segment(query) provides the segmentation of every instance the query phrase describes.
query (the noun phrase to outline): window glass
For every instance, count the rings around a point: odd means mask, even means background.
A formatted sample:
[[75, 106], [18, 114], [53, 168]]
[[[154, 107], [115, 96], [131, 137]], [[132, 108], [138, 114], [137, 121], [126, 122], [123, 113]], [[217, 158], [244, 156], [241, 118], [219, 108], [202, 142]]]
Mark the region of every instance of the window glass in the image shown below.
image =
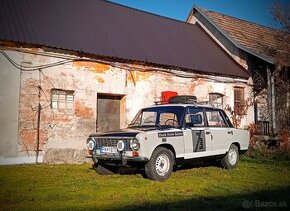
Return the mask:
[[52, 89], [51, 92], [51, 107], [54, 109], [71, 110], [74, 108], [74, 93], [73, 91], [63, 90], [56, 89]]
[[234, 112], [239, 115], [243, 115], [246, 114], [245, 107], [244, 90], [244, 88], [240, 87], [235, 87], [234, 90]]
[[146, 126], [147, 125], [155, 125], [156, 121], [157, 113], [155, 112], [143, 112], [142, 120], [141, 124]]
[[206, 114], [209, 128], [210, 127], [227, 127], [226, 123], [222, 116], [220, 112], [216, 110], [208, 110], [210, 111], [206, 111]]
[[209, 104], [214, 107], [219, 108], [223, 108], [223, 95], [218, 93], [210, 93], [209, 96]]
[[220, 113], [224, 118], [225, 122], [226, 122], [228, 127], [233, 127], [233, 126], [229, 118], [224, 111], [220, 111]]
[[159, 106], [155, 107], [147, 108], [140, 110], [133, 120], [129, 125], [129, 127], [144, 127], [142, 126], [149, 127], [180, 127], [181, 124], [182, 126], [182, 120], [185, 109], [183, 106], [164, 106], [160, 107]]
[[160, 117], [159, 122], [160, 125], [168, 125], [178, 127], [178, 123], [176, 114], [174, 113], [160, 113]]
[[159, 123], [162, 125], [166, 125], [165, 124], [167, 121], [172, 119], [175, 120], [177, 119], [175, 114], [173, 113], [160, 113], [160, 119]]
[[185, 116], [185, 120], [187, 128], [188, 127], [204, 127], [204, 122], [203, 109], [199, 108], [188, 108], [187, 112]]

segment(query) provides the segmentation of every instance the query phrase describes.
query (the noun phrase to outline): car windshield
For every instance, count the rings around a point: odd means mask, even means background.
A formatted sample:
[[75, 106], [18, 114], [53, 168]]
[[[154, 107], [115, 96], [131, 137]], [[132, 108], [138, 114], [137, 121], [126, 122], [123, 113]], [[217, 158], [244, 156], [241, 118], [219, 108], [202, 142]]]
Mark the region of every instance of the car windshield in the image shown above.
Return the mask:
[[185, 108], [181, 106], [161, 106], [159, 107], [146, 108], [141, 110], [140, 110], [129, 126], [130, 127], [174, 127], [179, 128], [182, 122], [183, 115], [185, 110]]

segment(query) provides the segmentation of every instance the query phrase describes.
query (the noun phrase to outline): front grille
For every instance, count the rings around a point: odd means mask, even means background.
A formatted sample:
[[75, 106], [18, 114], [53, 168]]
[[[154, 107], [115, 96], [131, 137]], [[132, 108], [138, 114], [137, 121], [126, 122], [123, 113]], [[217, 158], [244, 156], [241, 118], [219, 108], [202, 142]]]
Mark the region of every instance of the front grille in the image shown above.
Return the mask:
[[132, 151], [132, 149], [130, 147], [130, 140], [133, 138], [115, 137], [94, 137], [94, 139], [96, 142], [96, 149], [99, 150], [100, 150], [101, 147], [117, 147], [117, 143], [121, 140], [124, 142], [125, 148], [124, 150], [127, 151]]

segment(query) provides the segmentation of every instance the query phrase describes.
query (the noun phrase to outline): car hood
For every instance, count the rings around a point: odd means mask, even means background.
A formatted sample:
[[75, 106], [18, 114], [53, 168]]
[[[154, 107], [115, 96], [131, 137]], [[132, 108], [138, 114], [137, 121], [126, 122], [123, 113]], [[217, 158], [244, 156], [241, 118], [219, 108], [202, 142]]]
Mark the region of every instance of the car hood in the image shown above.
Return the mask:
[[135, 136], [143, 130], [140, 130], [128, 128], [124, 129], [121, 129], [116, 131], [112, 131], [101, 133], [91, 134], [90, 137], [137, 137]]

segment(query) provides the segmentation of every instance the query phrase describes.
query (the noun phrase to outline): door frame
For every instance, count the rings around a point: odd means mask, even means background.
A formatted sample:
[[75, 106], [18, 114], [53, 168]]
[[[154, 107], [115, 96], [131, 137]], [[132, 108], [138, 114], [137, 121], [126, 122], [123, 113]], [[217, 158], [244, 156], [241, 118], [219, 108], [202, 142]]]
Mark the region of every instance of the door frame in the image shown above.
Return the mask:
[[109, 93], [97, 92], [96, 99], [96, 116], [95, 129], [97, 133], [98, 131], [98, 111], [99, 107], [98, 104], [98, 100], [99, 96], [117, 97], [119, 98], [120, 102], [120, 128], [125, 128], [127, 124], [126, 123], [126, 95], [122, 94], [113, 93]]

